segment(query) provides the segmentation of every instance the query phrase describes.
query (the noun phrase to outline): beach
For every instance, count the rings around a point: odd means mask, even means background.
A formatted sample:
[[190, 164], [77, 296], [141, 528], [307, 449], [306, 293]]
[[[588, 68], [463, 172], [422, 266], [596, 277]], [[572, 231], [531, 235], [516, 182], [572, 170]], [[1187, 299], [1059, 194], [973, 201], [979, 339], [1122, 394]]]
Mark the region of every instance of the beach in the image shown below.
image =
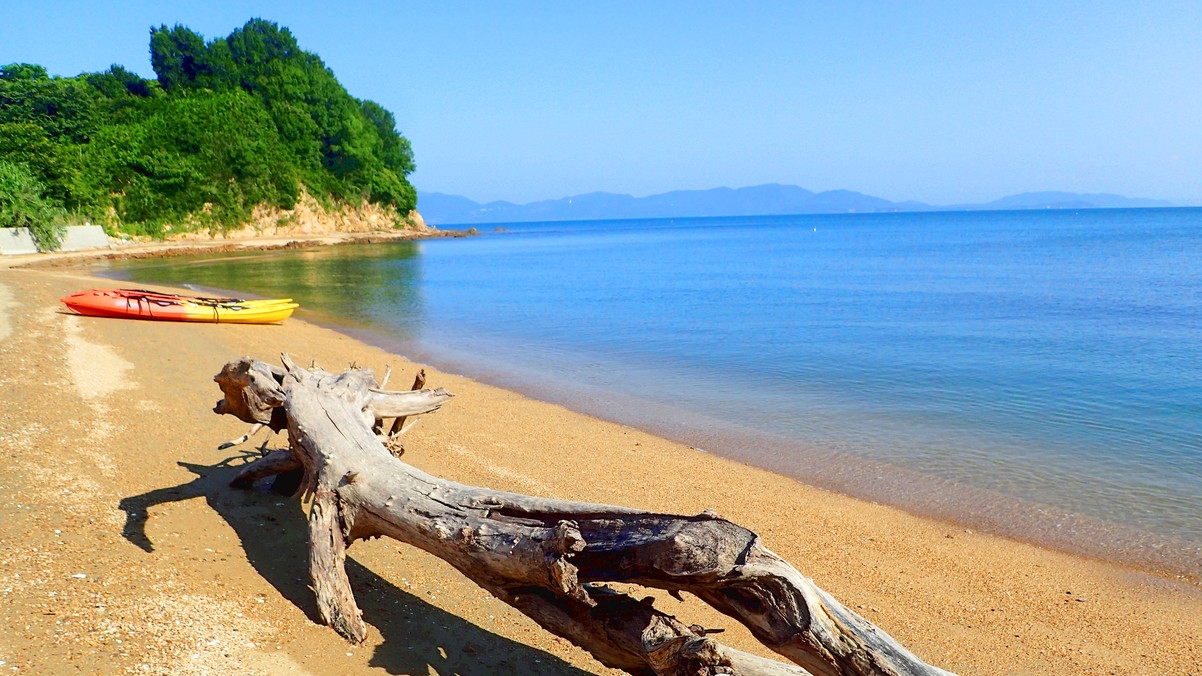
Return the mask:
[[[198, 325], [93, 319], [67, 315], [57, 299], [77, 290], [113, 284], [67, 268], [0, 269], [0, 319], [6, 416], [0, 423], [0, 451], [6, 465], [0, 481], [0, 605], [0, 669], [23, 673], [417, 673], [610, 673], [588, 656], [472, 585], [446, 564], [400, 542], [358, 542], [349, 550], [348, 571], [370, 628], [367, 643], [353, 647], [318, 623], [306, 572], [304, 515], [295, 498], [228, 487], [244, 453], [263, 439], [220, 452], [216, 446], [245, 432], [245, 424], [210, 411], [220, 394], [212, 379], [224, 363], [247, 354], [275, 363], [280, 352], [338, 371], [355, 362], [381, 373], [391, 364], [393, 384], [407, 385], [419, 366], [336, 332], [293, 319], [278, 326]], [[768, 548], [932, 664], [963, 674], [1199, 674], [1202, 652], [1202, 589], [1178, 580], [1009, 540], [827, 491], [622, 426], [426, 367], [428, 387], [446, 387], [457, 396], [406, 434], [404, 460], [437, 476], [496, 489], [691, 515], [708, 509], [758, 532]], [[759, 654], [772, 655], [737, 624], [687, 597], [683, 603], [655, 591], [657, 606], [691, 623], [726, 629], [722, 642]], [[268, 448], [287, 446], [282, 434]]]

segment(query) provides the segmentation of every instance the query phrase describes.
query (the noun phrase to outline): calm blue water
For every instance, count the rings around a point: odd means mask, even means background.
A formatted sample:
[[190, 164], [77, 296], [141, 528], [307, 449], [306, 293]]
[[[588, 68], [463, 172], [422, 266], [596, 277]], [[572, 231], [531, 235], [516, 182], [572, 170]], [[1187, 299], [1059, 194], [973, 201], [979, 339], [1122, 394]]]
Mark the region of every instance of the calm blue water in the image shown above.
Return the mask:
[[413, 357], [661, 433], [822, 485], [981, 527], [1086, 551], [1200, 572], [1202, 559], [1202, 209], [855, 215], [518, 224], [474, 238], [262, 254], [120, 264], [119, 274], [140, 280], [293, 295], [319, 320], [337, 323]]

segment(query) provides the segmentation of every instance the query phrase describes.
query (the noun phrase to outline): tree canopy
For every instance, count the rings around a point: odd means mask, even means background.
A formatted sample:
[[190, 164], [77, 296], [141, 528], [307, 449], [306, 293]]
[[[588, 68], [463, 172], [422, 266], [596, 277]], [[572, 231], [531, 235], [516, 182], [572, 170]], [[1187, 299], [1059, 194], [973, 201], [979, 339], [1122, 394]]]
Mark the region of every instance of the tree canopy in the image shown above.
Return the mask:
[[406, 178], [415, 168], [410, 143], [396, 131], [395, 117], [377, 103], [352, 97], [316, 54], [302, 50], [288, 28], [255, 18], [225, 37], [209, 41], [182, 25], [151, 27], [149, 49], [156, 80], [147, 80], [117, 64], [103, 72], [53, 78], [38, 64], [11, 64], [0, 68], [0, 160], [17, 167], [40, 187], [44, 199], [78, 218], [111, 223], [128, 232], [158, 234], [166, 224], [190, 220], [223, 227], [246, 222], [255, 206], [265, 204], [291, 208], [303, 188], [323, 203], [368, 201], [406, 213], [416, 205], [416, 193]]

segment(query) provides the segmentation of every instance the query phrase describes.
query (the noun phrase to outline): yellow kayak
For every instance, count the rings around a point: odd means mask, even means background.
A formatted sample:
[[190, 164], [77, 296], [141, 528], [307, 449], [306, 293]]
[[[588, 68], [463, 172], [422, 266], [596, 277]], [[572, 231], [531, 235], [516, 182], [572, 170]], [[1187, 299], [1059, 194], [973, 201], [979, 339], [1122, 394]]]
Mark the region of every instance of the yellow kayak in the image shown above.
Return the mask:
[[196, 297], [140, 290], [120, 289], [92, 289], [67, 296], [61, 300], [75, 313], [89, 316], [189, 322], [267, 324], [280, 322], [288, 318], [299, 305], [288, 299], [245, 300], [241, 299]]

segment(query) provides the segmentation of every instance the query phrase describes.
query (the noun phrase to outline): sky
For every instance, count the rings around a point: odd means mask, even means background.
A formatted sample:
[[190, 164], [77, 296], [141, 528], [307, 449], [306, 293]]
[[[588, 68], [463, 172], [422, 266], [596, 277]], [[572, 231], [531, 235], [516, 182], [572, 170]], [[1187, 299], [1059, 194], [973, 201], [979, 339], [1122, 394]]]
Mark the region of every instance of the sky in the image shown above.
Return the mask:
[[418, 190], [521, 203], [595, 191], [648, 195], [673, 190], [783, 183], [815, 190], [850, 189], [897, 201], [914, 199], [936, 204], [979, 202], [1027, 191], [1107, 192], [1202, 205], [1202, 2], [914, 2], [910, 3], [706, 2], [256, 2], [39, 2], [0, 0], [0, 63], [37, 62], [57, 76], [104, 69], [114, 62], [152, 78], [147, 47], [149, 26], [181, 23], [209, 38], [223, 37], [254, 16], [289, 26], [303, 48], [319, 54], [352, 95], [376, 101], [395, 113], [400, 131], [412, 141], [418, 169], [410, 178]]

